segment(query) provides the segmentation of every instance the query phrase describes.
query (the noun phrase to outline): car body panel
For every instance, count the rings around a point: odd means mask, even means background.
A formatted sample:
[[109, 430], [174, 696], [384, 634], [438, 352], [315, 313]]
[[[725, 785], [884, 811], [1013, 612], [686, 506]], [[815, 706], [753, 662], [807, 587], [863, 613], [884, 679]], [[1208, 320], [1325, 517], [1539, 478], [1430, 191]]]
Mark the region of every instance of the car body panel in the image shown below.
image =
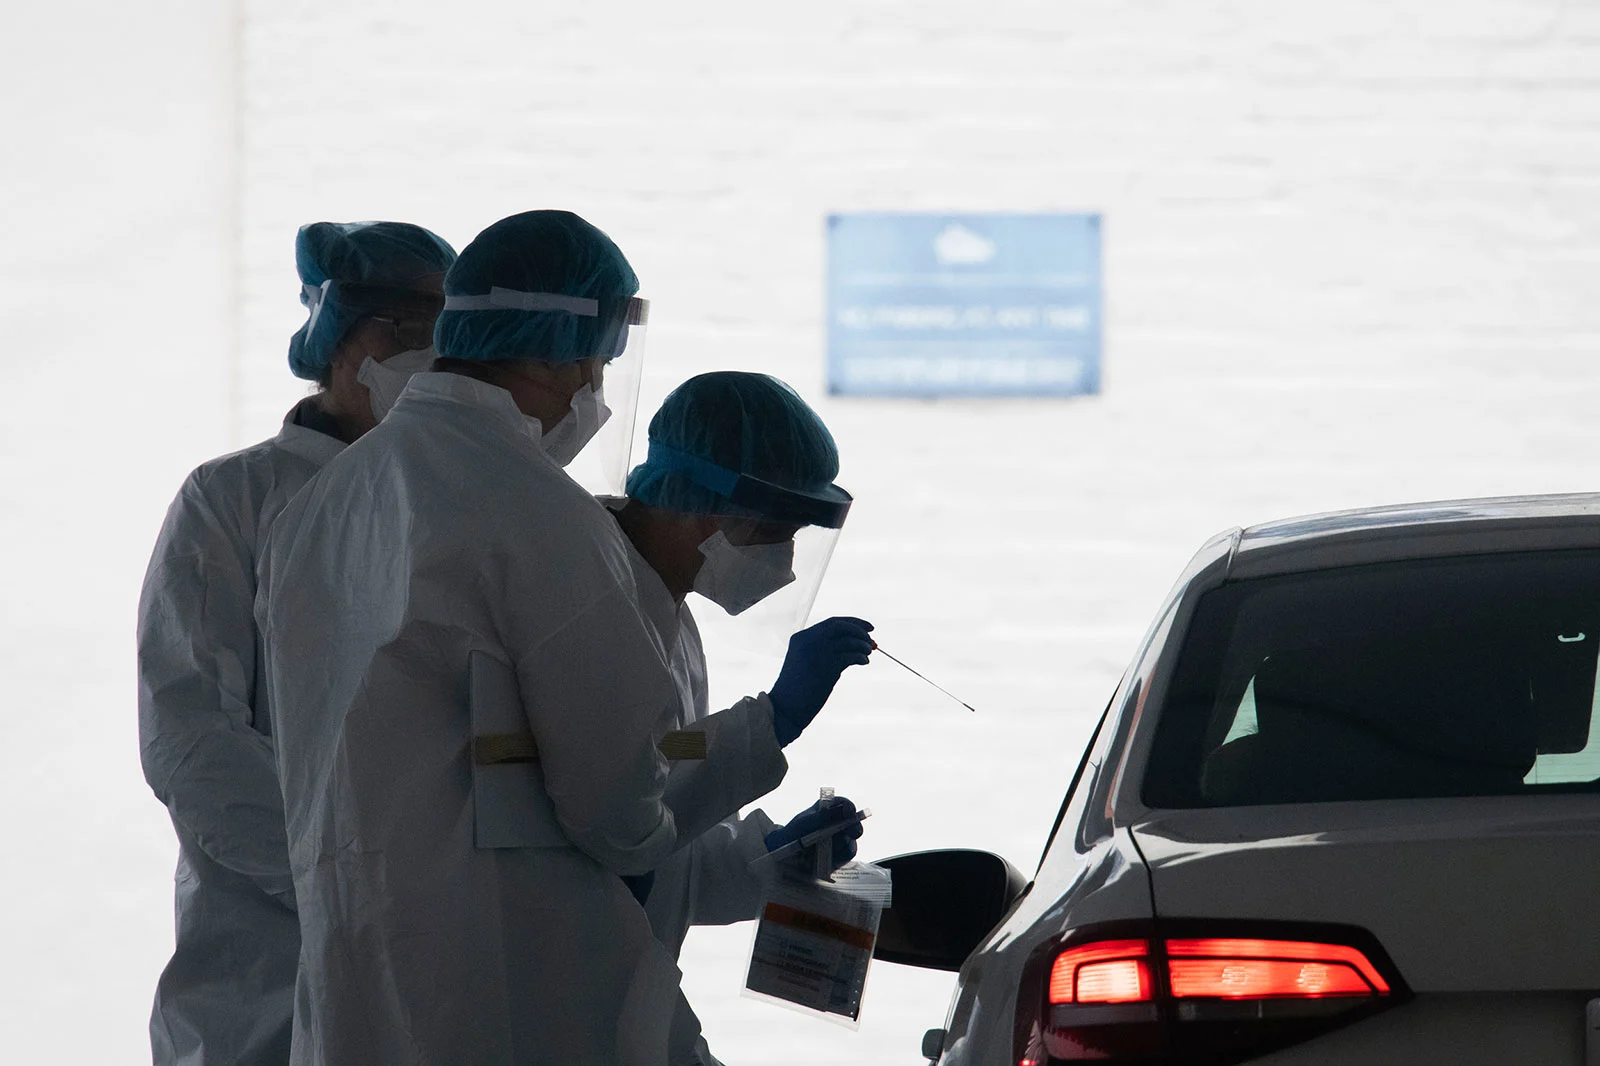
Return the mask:
[[1466, 500], [1325, 514], [1254, 526], [1243, 531], [1226, 577], [1230, 580], [1405, 559], [1518, 550], [1550, 550], [1600, 546], [1600, 494], [1573, 495]]
[[1148, 877], [1127, 829], [1097, 841], [1086, 850], [1046, 860], [1031, 888], [1010, 915], [963, 965], [945, 1026], [946, 1036], [941, 1066], [1006, 1066], [1011, 1063], [1018, 995], [1025, 966], [1034, 953], [1073, 928], [1134, 915], [1152, 914]]
[[1358, 1064], [1362, 1066], [1417, 1066], [1437, 1063], [1453, 1066], [1573, 1066], [1584, 1063], [1584, 994], [1530, 995], [1495, 993], [1425, 996], [1314, 1039], [1250, 1060], [1250, 1066], [1327, 1066], [1331, 1064]]
[[1201, 809], [1158, 813], [1132, 830], [1150, 868], [1156, 912], [1161, 917], [1288, 920], [1356, 925], [1375, 935], [1414, 993], [1579, 990], [1600, 988], [1600, 924], [1587, 919], [1600, 905], [1600, 796], [1547, 795]]

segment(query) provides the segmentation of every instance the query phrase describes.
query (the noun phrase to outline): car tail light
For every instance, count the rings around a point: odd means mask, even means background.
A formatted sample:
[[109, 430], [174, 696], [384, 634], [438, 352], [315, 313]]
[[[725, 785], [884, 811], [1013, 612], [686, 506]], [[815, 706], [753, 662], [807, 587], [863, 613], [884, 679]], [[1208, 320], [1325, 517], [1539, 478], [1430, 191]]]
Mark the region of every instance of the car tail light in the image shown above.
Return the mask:
[[1389, 994], [1389, 984], [1360, 950], [1346, 945], [1301, 941], [1225, 938], [1202, 939], [1168, 939], [1165, 945], [1171, 993], [1174, 999], [1205, 998], [1247, 999], [1314, 998], [1342, 996], [1367, 997]]
[[1048, 993], [1050, 1003], [1119, 1003], [1152, 1001], [1153, 993], [1148, 964], [1149, 946], [1145, 940], [1114, 940], [1089, 944], [1064, 950], [1053, 962]]
[[1409, 994], [1374, 939], [1357, 929], [1250, 925], [1251, 936], [1235, 935], [1241, 923], [1162, 922], [1158, 928], [1146, 923], [1137, 937], [1127, 925], [1077, 931], [1030, 962], [1020, 995], [1015, 1062], [1022, 1066], [1089, 1060], [1132, 1063], [1153, 1061], [1227, 1063], [1301, 1041], [1393, 1005]]

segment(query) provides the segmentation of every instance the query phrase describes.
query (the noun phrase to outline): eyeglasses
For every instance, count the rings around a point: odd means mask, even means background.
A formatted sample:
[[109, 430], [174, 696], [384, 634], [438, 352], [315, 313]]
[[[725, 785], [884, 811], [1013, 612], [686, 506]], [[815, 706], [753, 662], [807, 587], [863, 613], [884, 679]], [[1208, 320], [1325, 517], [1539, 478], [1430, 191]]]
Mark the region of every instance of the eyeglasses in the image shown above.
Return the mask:
[[433, 345], [434, 321], [427, 319], [404, 319], [370, 314], [369, 320], [386, 324], [391, 327], [395, 343], [404, 351], [425, 349]]

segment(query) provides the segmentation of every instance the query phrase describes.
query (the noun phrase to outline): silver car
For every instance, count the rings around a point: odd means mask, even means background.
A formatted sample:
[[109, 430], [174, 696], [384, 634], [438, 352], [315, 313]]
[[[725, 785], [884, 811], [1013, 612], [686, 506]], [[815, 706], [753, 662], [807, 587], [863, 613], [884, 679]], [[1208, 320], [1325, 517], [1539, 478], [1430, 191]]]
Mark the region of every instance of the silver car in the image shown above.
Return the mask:
[[1600, 1065], [1600, 733], [1595, 685], [1600, 634], [1600, 495], [1478, 500], [1332, 514], [1230, 531], [1206, 543], [1180, 578], [1118, 687], [1071, 783], [1033, 881], [986, 852], [925, 852], [887, 860], [896, 882], [875, 955], [885, 961], [960, 970], [946, 1024], [926, 1035], [923, 1052], [944, 1066], [1044, 1066], [1060, 1062]]

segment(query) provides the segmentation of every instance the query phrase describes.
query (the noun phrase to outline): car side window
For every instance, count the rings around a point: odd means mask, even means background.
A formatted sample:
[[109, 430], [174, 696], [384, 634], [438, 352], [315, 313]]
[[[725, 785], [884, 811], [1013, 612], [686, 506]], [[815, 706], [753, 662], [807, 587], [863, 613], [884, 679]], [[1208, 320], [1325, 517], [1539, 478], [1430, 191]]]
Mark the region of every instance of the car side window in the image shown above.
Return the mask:
[[1086, 775], [1086, 770], [1095, 754], [1099, 739], [1103, 735], [1113, 702], [1108, 702], [1088, 742], [1060, 807], [1040, 858], [1041, 866], [1057, 836], [1075, 797], [1080, 797], [1092, 790], [1093, 774]]
[[[1600, 779], [1600, 673], [1596, 674], [1587, 703], [1589, 712], [1583, 717], [1587, 727], [1587, 738], [1579, 750], [1540, 750], [1523, 780], [1526, 785], [1589, 783]], [[1237, 741], [1257, 735], [1260, 731], [1255, 698], [1256, 677], [1251, 677], [1237, 705], [1222, 718], [1228, 729], [1212, 754]], [[1573, 637], [1557, 637], [1570, 643], [1590, 639], [1587, 634], [1580, 633]]]
[[1189, 632], [1160, 721], [1144, 798], [1151, 807], [1170, 808], [1515, 794], [1538, 790], [1595, 790], [1600, 777], [1600, 553], [1583, 550], [1413, 561], [1237, 582], [1205, 594]]
[[[1555, 731], [1550, 722], [1545, 724], [1545, 741], [1524, 781], [1530, 785], [1565, 784], [1600, 780], [1600, 662], [1590, 684], [1589, 711], [1587, 718], [1587, 736], [1579, 750], [1570, 750], [1577, 741], [1580, 730], [1575, 726], [1567, 730], [1571, 734], [1563, 745], [1558, 738], [1548, 735]], [[1557, 635], [1557, 641], [1564, 649], [1600, 639], [1600, 635], [1581, 632]], [[1558, 750], [1546, 750], [1547, 745]]]
[[1107, 728], [1102, 729], [1090, 757], [1090, 770], [1087, 781], [1081, 791], [1084, 799], [1078, 838], [1080, 846], [1087, 848], [1112, 835], [1114, 829], [1107, 801], [1106, 793], [1110, 783], [1106, 779], [1107, 772], [1114, 770], [1116, 765], [1109, 760], [1111, 752], [1121, 750], [1122, 736], [1131, 725], [1131, 708], [1137, 705], [1143, 684], [1142, 680], [1133, 682], [1124, 698], [1114, 702], [1108, 713]]
[[1252, 677], [1243, 694], [1228, 723], [1228, 729], [1222, 741], [1224, 745], [1239, 739], [1259, 733], [1259, 725], [1255, 702], [1254, 678]]

